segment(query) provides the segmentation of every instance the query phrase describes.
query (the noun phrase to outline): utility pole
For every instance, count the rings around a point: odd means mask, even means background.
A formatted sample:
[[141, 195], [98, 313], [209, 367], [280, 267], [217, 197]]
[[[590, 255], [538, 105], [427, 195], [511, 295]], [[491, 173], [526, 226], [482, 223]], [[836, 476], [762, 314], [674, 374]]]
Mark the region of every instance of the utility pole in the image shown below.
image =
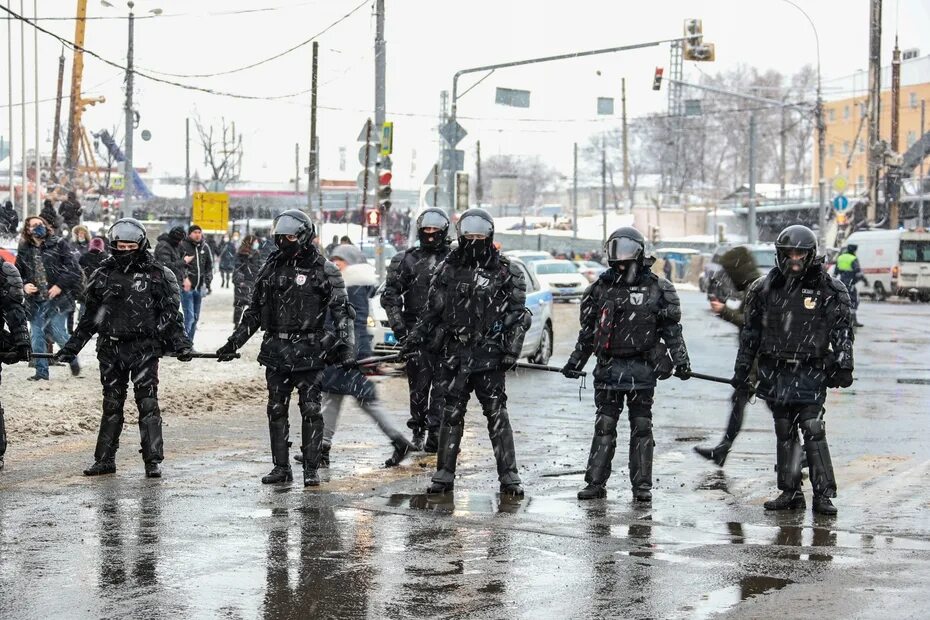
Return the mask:
[[780, 142], [780, 167], [779, 171], [780, 181], [780, 189], [779, 196], [782, 201], [786, 198], [787, 170], [787, 111], [783, 108], [781, 109]]
[[65, 169], [69, 177], [69, 186], [74, 188], [74, 179], [78, 162], [81, 137], [80, 119], [82, 110], [81, 105], [81, 93], [83, 69], [83, 49], [85, 37], [86, 17], [87, 4], [86, 0], [79, 0], [77, 6], [77, 18], [75, 24], [74, 46], [70, 90], [68, 128], [65, 157]]
[[[8, 154], [9, 168], [9, 180], [8, 184], [10, 191], [10, 200], [14, 207], [16, 202], [15, 195], [13, 166], [14, 158], [14, 144], [13, 137], [14, 133], [13, 120], [13, 106], [12, 53], [12, 19], [7, 20], [7, 35], [8, 68], [7, 72], [8, 76], [8, 112], [9, 144]], [[12, 0], [7, 1], [8, 8], [12, 6]]]
[[480, 140], [477, 140], [476, 145], [476, 197], [477, 207], [481, 208], [483, 197], [483, 191], [481, 169], [481, 149]]
[[[313, 41], [312, 48], [311, 89], [310, 150], [308, 162], [308, 176], [307, 203], [308, 211], [312, 211], [312, 196], [318, 185], [318, 149], [316, 131], [317, 133], [317, 105], [318, 83], [318, 52], [319, 46], [318, 41]], [[322, 223], [323, 219], [323, 213], [321, 207], [318, 221]]]
[[299, 187], [300, 174], [299, 159], [299, 143], [295, 143], [295, 176], [294, 183], [295, 195], [299, 196], [300, 192]]
[[[35, 164], [34, 199], [36, 207], [36, 213], [40, 212], [41, 165], [40, 146], [39, 103], [39, 85], [38, 30], [33, 28], [34, 40], [34, 112], [35, 134]], [[33, 0], [33, 9], [34, 19], [38, 18], [37, 11], [37, 0]]]
[[54, 175], [57, 165], [60, 128], [60, 117], [63, 89], [63, 80], [65, 60], [63, 47], [62, 46], [59, 62], [57, 86], [56, 103], [53, 133], [53, 142], [50, 167], [50, 175]]
[[868, 201], [867, 210], [867, 222], [872, 223], [876, 222], [879, 182], [879, 173], [881, 161], [881, 154], [878, 149], [880, 124], [881, 54], [881, 24], [882, 0], [870, 0], [870, 19], [869, 62], [868, 80], [869, 84], [868, 107], [867, 113], [869, 122], [867, 152], [868, 161], [867, 174]]
[[125, 137], [124, 190], [123, 201], [121, 210], [127, 216], [131, 216], [131, 205], [134, 192], [133, 141], [134, 122], [133, 103], [133, 54], [134, 32], [134, 14], [132, 10], [133, 3], [129, 2], [130, 10], [128, 22], [128, 44], [126, 78], [125, 115]]
[[623, 185], [625, 198], [630, 200], [630, 207], [632, 210], [632, 198], [629, 194], [630, 189], [629, 168], [628, 137], [627, 107], [626, 104], [626, 79], [622, 78], [622, 134], [623, 175]]
[[[21, 32], [21, 105], [21, 148], [22, 152], [21, 159], [21, 194], [23, 203], [22, 210], [24, 223], [28, 215], [27, 158], [26, 125], [26, 94], [25, 71], [25, 39], [24, 20], [20, 20]], [[25, 15], [24, 8], [24, 1], [20, 0], [20, 15]], [[36, 204], [36, 213], [39, 213], [39, 206]]]
[[[385, 120], [386, 104], [386, 45], [384, 37], [385, 19], [385, 0], [376, 0], [375, 70], [375, 122], [376, 138], [375, 142], [380, 143]], [[376, 269], [379, 281], [383, 281], [385, 273], [384, 244], [386, 213], [381, 212], [379, 220], [379, 232], [376, 250]], [[376, 165], [376, 187], [380, 174], [381, 162], [380, 155]], [[375, 206], [380, 209], [380, 205], [376, 195]]]
[[755, 194], [756, 172], [756, 111], [750, 113], [749, 130], [749, 193], [747, 223], [747, 242], [755, 245], [758, 241], [758, 237], [756, 217]]
[[[925, 192], [924, 185], [924, 158], [921, 158], [919, 172], [919, 183], [920, 199], [918, 209], [918, 228], [924, 228], [924, 196]], [[921, 104], [920, 128], [921, 136], [925, 136], [925, 100], [921, 99]]]
[[607, 206], [606, 167], [606, 136], [602, 133], [601, 148], [601, 196], [602, 224], [602, 243], [606, 245], [607, 235]]
[[[900, 77], [901, 55], [896, 35], [892, 63], [891, 140], [891, 149], [896, 156], [900, 152], [899, 120], [900, 110]], [[897, 229], [899, 224], [899, 205], [898, 192], [891, 192], [891, 183], [898, 183], [899, 176], [895, 174], [893, 180], [890, 179], [885, 192], [885, 199], [888, 204], [888, 214], [889, 228], [893, 230]], [[886, 170], [886, 179], [891, 176]]]
[[190, 120], [189, 117], [185, 119], [185, 198], [190, 200], [191, 194], [190, 156]]
[[578, 235], [578, 145], [576, 141], [573, 146], [573, 174], [572, 197], [572, 221], [573, 239], [577, 239]]

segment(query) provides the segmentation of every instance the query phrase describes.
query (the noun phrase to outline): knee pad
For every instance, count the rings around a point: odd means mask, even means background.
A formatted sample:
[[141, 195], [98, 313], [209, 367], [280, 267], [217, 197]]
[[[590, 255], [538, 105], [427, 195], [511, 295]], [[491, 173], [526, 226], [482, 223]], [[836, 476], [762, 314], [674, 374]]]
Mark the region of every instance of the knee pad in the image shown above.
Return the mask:
[[779, 441], [787, 441], [793, 438], [795, 434], [794, 426], [791, 420], [784, 418], [775, 418], [774, 420], [775, 432], [776, 436]]
[[137, 398], [136, 402], [139, 413], [140, 420], [153, 415], [157, 415], [160, 413], [157, 399], [148, 397], [143, 398]]
[[105, 395], [103, 399], [103, 411], [104, 415], [122, 415], [126, 395], [124, 392], [121, 398], [114, 395]]
[[652, 431], [652, 422], [651, 418], [640, 416], [630, 417], [630, 423], [631, 435], [637, 437], [647, 437], [651, 435]]
[[817, 418], [800, 421], [800, 426], [806, 441], [819, 441], [825, 439], [825, 424], [824, 420]]
[[465, 404], [456, 403], [454, 404], [445, 406], [443, 409], [443, 423], [448, 426], [461, 426], [463, 422], [465, 414]]
[[595, 424], [595, 435], [603, 436], [615, 434], [618, 421], [616, 417], [599, 413], [596, 417]]

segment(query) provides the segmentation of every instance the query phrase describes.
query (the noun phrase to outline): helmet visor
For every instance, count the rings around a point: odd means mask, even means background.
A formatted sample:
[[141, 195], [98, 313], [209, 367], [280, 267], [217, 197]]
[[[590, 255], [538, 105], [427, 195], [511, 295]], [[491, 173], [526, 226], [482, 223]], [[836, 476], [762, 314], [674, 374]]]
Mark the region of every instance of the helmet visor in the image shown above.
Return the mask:
[[123, 221], [117, 221], [110, 229], [108, 233], [108, 237], [111, 244], [114, 244], [119, 241], [123, 242], [140, 244], [144, 241], [146, 234], [145, 230], [140, 225], [133, 222]]
[[276, 235], [297, 235], [306, 228], [307, 224], [306, 222], [290, 215], [283, 214], [275, 218], [273, 234]]
[[631, 239], [624, 237], [617, 237], [619, 238], [610, 239], [607, 244], [607, 255], [608, 261], [619, 261], [632, 260], [637, 258], [641, 255], [643, 248], [641, 244]]
[[493, 233], [493, 224], [482, 217], [475, 215], [470, 215], [462, 218], [459, 222], [459, 233], [461, 236], [475, 238], [489, 238]]
[[422, 214], [419, 219], [418, 225], [418, 229], [431, 228], [445, 229], [448, 227], [449, 221], [445, 215], [435, 211], [430, 211]]

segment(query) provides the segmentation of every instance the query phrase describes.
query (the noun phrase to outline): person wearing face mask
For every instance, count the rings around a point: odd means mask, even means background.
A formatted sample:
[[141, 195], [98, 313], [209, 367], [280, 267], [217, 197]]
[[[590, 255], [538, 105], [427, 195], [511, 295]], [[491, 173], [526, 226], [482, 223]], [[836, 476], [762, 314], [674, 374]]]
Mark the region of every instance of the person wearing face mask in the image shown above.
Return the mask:
[[586, 290], [581, 301], [580, 316], [581, 327], [575, 349], [561, 372], [568, 378], [578, 377], [590, 357], [595, 354], [597, 362], [593, 375], [594, 379], [596, 412], [595, 429], [585, 475], [586, 487], [577, 493], [579, 499], [604, 498], [616, 447], [618, 420], [626, 402], [630, 428], [629, 453], [629, 472], [634, 500], [642, 502], [651, 502], [653, 452], [652, 409], [656, 380], [669, 378], [673, 373], [683, 380], [690, 378], [690, 363], [680, 324], [681, 312], [679, 297], [671, 282], [652, 273], [653, 258], [645, 256], [645, 243], [642, 234], [633, 227], [623, 227], [614, 231], [607, 240], [606, 251], [609, 267]]
[[[355, 364], [354, 310], [349, 302], [344, 281], [338, 268], [323, 257], [314, 242], [316, 228], [305, 213], [295, 209], [285, 211], [275, 218], [272, 232], [277, 250], [271, 254], [257, 276], [250, 302], [235, 329], [224, 345], [217, 350], [218, 361], [232, 361], [237, 350], [260, 328], [265, 332], [257, 361], [265, 367], [268, 392], [267, 410], [273, 465], [271, 472], [262, 478], [263, 485], [290, 482], [293, 477], [288, 455], [289, 439], [288, 409], [293, 389], [297, 389], [302, 420], [301, 434], [304, 486], [318, 486], [321, 482], [318, 474], [325, 422], [321, 412], [321, 379], [327, 360], [351, 369]], [[332, 332], [325, 331], [327, 309], [332, 317]]]
[[441, 494], [453, 491], [457, 460], [463, 435], [466, 406], [473, 391], [481, 403], [496, 461], [501, 495], [522, 497], [524, 492], [517, 470], [513, 433], [506, 405], [505, 373], [516, 365], [530, 320], [526, 307], [526, 284], [519, 268], [499, 253], [493, 244], [494, 224], [492, 217], [483, 209], [470, 209], [463, 212], [457, 224], [458, 245], [438, 267], [432, 281], [421, 319], [405, 340], [404, 350], [411, 354], [424, 349], [439, 359], [435, 383], [442, 391], [443, 406], [437, 453], [437, 469], [427, 493]]
[[784, 229], [776, 239], [776, 267], [750, 286], [745, 303], [746, 309], [732, 383], [735, 390], [749, 393], [752, 364], [758, 363], [757, 396], [765, 402], [773, 414], [776, 438], [776, 462], [778, 497], [765, 503], [764, 508], [770, 511], [804, 509], [806, 504], [801, 488], [801, 435], [803, 437], [813, 495], [813, 511], [832, 516], [838, 512], [831, 500], [836, 496], [837, 486], [827, 441], [823, 407], [828, 387], [849, 387], [853, 381], [853, 321], [852, 306], [846, 285], [824, 272], [815, 234], [805, 226], [793, 225]]
[[[449, 254], [450, 246], [448, 237], [449, 219], [443, 210], [438, 208], [427, 208], [419, 215], [416, 222], [418, 246], [398, 253], [393, 258], [388, 269], [381, 301], [397, 341], [402, 345], [408, 334], [425, 311], [430, 283], [438, 266]], [[420, 450], [424, 449], [428, 453], [436, 453], [441, 419], [441, 406], [440, 390], [435, 383], [437, 359], [436, 355], [421, 348], [417, 355], [409, 357], [406, 366], [409, 387], [410, 419], [407, 424], [413, 433], [412, 443]]]
[[260, 242], [258, 238], [252, 235], [246, 235], [236, 253], [235, 260], [235, 269], [232, 276], [232, 281], [234, 289], [234, 312], [233, 321], [234, 325], [238, 325], [244, 309], [249, 305], [257, 276], [263, 262], [260, 253]]
[[161, 234], [158, 238], [154, 253], [155, 259], [161, 264], [171, 269], [179, 285], [185, 280], [188, 262], [185, 258], [181, 245], [185, 238], [186, 234], [184, 227], [180, 226], [175, 226], [166, 233]]
[[184, 332], [179, 306], [179, 287], [172, 271], [156, 261], [148, 250], [148, 241], [144, 225], [132, 218], [123, 218], [114, 223], [107, 235], [111, 255], [102, 261], [100, 268], [94, 272], [86, 289], [85, 310], [71, 338], [59, 351], [55, 358], [68, 362], [72, 362], [94, 334], [98, 334], [97, 353], [103, 390], [103, 411], [92, 465], [83, 471], [86, 476], [93, 476], [116, 473], [115, 458], [124, 421], [124, 405], [131, 379], [139, 415], [138, 423], [146, 478], [161, 478], [160, 464], [164, 458], [161, 413], [157, 395], [159, 358], [164, 353], [174, 353], [180, 361], [191, 361], [191, 343]]
[[[80, 269], [67, 243], [51, 234], [44, 218], [32, 216], [25, 220], [15, 265], [22, 275], [26, 297], [26, 311], [30, 322], [32, 347], [35, 353], [44, 353], [48, 350], [45, 338], [46, 330], [59, 347], [68, 341], [67, 320], [68, 314], [74, 310], [75, 299], [80, 291], [82, 276]], [[35, 374], [29, 380], [49, 380], [49, 364], [47, 359], [35, 359]], [[70, 363], [71, 373], [76, 376], [80, 373], [80, 365], [76, 359]]]

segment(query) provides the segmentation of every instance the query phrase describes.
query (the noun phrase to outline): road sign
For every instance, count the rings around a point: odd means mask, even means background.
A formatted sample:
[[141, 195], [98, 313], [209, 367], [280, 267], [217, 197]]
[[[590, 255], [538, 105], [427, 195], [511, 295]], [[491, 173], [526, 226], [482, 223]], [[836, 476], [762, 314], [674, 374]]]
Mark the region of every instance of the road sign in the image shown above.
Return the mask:
[[434, 206], [443, 207], [448, 204], [449, 199], [448, 192], [445, 187], [439, 187], [433, 186], [426, 191], [424, 201], [426, 205], [431, 207]]
[[838, 176], [833, 179], [832, 187], [838, 194], [844, 193], [848, 186], [848, 180], [843, 176]]
[[393, 143], [393, 122], [386, 121], [382, 127], [381, 146], [380, 154], [385, 157], [392, 153]]
[[357, 139], [358, 142], [368, 142], [377, 137], [374, 134], [374, 127], [372, 123], [371, 119], [368, 119], [363, 126]]
[[371, 191], [373, 186], [376, 182], [375, 174], [372, 168], [367, 170], [367, 186], [366, 183], [366, 170], [364, 169], [359, 172], [357, 179], [357, 185], [358, 189], [364, 191], [364, 190]]
[[455, 147], [467, 134], [466, 130], [456, 121], [450, 119], [440, 130], [441, 135], [451, 147]]
[[195, 192], [193, 196], [192, 215], [192, 222], [200, 227], [206, 232], [223, 233], [227, 232], [229, 220], [229, 195], [224, 192]]
[[459, 171], [464, 170], [464, 151], [456, 149], [448, 149], [444, 151], [444, 155], [442, 159], [442, 170]]
[[[359, 164], [363, 166], [367, 163], [368, 167], [374, 167], [378, 157], [380, 146], [375, 144], [369, 144], [365, 145], [361, 145], [359, 149], [358, 158]], [[366, 161], [366, 147], [367, 145], [368, 157]]]
[[847, 197], [843, 195], [838, 195], [832, 200], [833, 208], [838, 212], [843, 212], [849, 208], [849, 201]]

